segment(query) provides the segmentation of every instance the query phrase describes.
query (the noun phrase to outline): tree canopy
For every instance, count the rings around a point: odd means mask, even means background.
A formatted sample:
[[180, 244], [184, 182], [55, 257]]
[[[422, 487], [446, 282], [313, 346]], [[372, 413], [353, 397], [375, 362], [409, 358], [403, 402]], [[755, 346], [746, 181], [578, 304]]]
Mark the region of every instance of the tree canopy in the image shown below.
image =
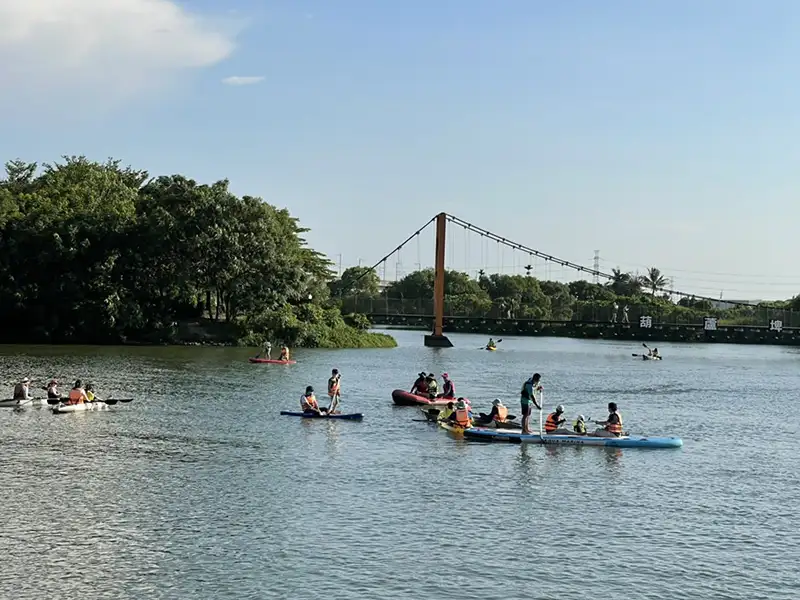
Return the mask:
[[[237, 335], [254, 338], [270, 335], [293, 344], [331, 345], [334, 330], [352, 338], [355, 330], [346, 327], [340, 313], [328, 305], [331, 262], [307, 246], [302, 236], [306, 231], [289, 212], [251, 196], [238, 197], [230, 191], [227, 179], [206, 185], [180, 175], [150, 177], [149, 173], [122, 166], [119, 161], [93, 162], [84, 157], [69, 156], [59, 163], [41, 166], [17, 160], [6, 163], [6, 173], [0, 184], [0, 320], [5, 340], [110, 343], [131, 340], [170, 341], [180, 320], [203, 318], [235, 327]], [[387, 341], [370, 340], [384, 346]]]

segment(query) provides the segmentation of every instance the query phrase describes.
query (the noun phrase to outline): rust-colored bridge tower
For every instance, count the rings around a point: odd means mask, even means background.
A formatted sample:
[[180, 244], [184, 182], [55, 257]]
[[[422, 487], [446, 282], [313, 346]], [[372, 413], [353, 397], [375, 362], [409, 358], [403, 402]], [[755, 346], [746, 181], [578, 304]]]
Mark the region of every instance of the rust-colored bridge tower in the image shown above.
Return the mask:
[[436, 217], [435, 273], [434, 286], [434, 322], [433, 333], [424, 337], [424, 346], [433, 347], [448, 348], [453, 346], [452, 342], [443, 334], [444, 301], [445, 283], [445, 258], [447, 213], [441, 212]]

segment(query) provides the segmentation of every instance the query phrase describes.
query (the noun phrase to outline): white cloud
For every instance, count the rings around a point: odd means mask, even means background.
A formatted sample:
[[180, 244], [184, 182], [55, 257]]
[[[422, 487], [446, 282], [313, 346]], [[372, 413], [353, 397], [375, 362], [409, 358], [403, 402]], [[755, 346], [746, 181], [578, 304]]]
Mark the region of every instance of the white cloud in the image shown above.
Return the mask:
[[237, 29], [231, 21], [210, 20], [189, 12], [173, 0], [0, 0], [0, 102], [24, 102], [26, 97], [41, 100], [43, 95], [63, 94], [73, 100], [102, 97], [103, 104], [131, 96], [172, 80], [182, 72], [213, 66], [232, 55]]
[[225, 78], [221, 81], [227, 85], [237, 86], [250, 85], [260, 82], [264, 80], [264, 76], [233, 76]]

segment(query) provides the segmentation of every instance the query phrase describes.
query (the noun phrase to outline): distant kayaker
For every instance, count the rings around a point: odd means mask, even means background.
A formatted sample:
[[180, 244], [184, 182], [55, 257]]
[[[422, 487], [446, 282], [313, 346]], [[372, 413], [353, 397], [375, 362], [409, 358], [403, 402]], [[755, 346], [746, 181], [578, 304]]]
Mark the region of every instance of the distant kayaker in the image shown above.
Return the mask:
[[48, 399], [53, 399], [60, 398], [60, 394], [58, 388], [58, 381], [54, 378], [50, 380], [45, 388], [47, 395]]
[[457, 402], [453, 414], [448, 417], [448, 421], [465, 428], [470, 427], [472, 425], [470, 412], [466, 404], [462, 399]]
[[426, 372], [420, 372], [418, 376], [411, 389], [410, 393], [421, 396], [425, 396], [428, 390], [426, 381], [427, 377]]
[[573, 433], [580, 435], [586, 435], [587, 433], [585, 421], [585, 417], [582, 415], [578, 415], [577, 419], [573, 425]]
[[570, 434], [573, 433], [560, 427], [566, 422], [566, 420], [563, 415], [564, 411], [564, 406], [559, 404], [556, 408], [555, 412], [551, 413], [548, 415], [544, 424], [544, 431], [548, 434]]
[[623, 432], [623, 425], [621, 416], [618, 411], [617, 403], [611, 402], [608, 405], [609, 416], [606, 421], [596, 422], [599, 426], [600, 424], [604, 428], [595, 430], [591, 435], [601, 437], [619, 437]]
[[74, 385], [69, 394], [69, 399], [68, 404], [77, 404], [87, 402], [89, 401], [86, 392], [83, 387], [81, 380], [76, 380]]
[[440, 397], [446, 399], [455, 398], [455, 386], [453, 382], [449, 377], [448, 373], [442, 373], [443, 381], [443, 391]]
[[289, 361], [290, 359], [290, 353], [288, 348], [284, 343], [281, 347], [279, 360], [284, 361]]
[[438, 394], [438, 383], [434, 374], [433, 373], [429, 373], [426, 378], [425, 382], [427, 386], [427, 394], [430, 399], [435, 399]]
[[490, 338], [487, 344], [487, 348], [496, 348], [496, 344], [492, 337]]
[[481, 414], [476, 421], [479, 424], [488, 424], [495, 421], [503, 423], [507, 421], [508, 415], [508, 409], [502, 403], [500, 399], [495, 399], [492, 403], [492, 411], [487, 415]]
[[27, 377], [25, 377], [15, 385], [13, 395], [13, 400], [27, 400], [32, 399], [29, 393], [30, 384], [31, 380]]
[[541, 411], [541, 407], [537, 400], [536, 395], [541, 392], [543, 388], [540, 383], [541, 377], [540, 373], [535, 373], [532, 377], [527, 380], [522, 387], [520, 399], [522, 414], [522, 434], [531, 434], [529, 422], [531, 411], [530, 403], [532, 403]]
[[338, 370], [334, 368], [332, 371], [332, 376], [329, 378], [327, 387], [328, 391], [328, 395], [331, 400], [328, 410], [329, 414], [335, 413], [338, 408], [340, 401], [340, 374]]
[[314, 390], [312, 386], [308, 386], [305, 392], [301, 397], [301, 409], [303, 412], [310, 413], [324, 414], [327, 409], [320, 408], [314, 394]]

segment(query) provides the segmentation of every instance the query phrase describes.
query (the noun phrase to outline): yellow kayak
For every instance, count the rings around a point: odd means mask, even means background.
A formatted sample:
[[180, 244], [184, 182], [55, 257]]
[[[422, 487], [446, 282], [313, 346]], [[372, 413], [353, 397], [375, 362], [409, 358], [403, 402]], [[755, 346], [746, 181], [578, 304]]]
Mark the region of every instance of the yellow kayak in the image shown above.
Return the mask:
[[453, 433], [462, 434], [466, 428], [449, 422], [439, 421], [438, 423], [440, 427]]
[[491, 347], [487, 346], [486, 349], [486, 350], [491, 351], [496, 351], [497, 348], [495, 347]]

